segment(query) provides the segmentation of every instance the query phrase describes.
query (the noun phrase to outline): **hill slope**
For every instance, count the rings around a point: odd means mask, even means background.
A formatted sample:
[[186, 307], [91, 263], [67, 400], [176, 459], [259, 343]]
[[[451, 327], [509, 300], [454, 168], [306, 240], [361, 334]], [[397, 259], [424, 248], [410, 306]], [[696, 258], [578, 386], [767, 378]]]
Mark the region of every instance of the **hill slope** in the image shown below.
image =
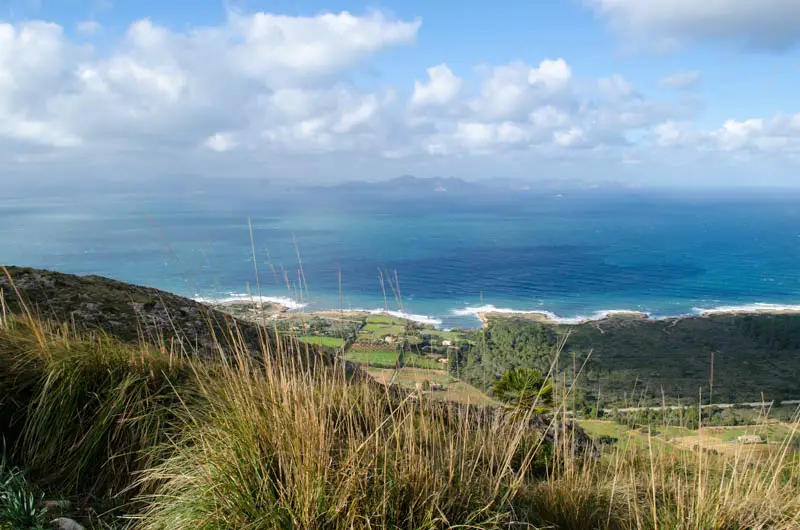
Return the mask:
[[8, 308], [15, 313], [23, 312], [20, 296], [30, 312], [41, 318], [59, 323], [67, 322], [74, 323], [79, 329], [88, 331], [101, 330], [129, 342], [144, 340], [157, 344], [177, 345], [183, 350], [196, 352], [204, 356], [213, 356], [219, 353], [219, 345], [229, 343], [233, 336], [240, 337], [252, 351], [260, 351], [262, 341], [268, 341], [274, 345], [274, 337], [269, 330], [224, 314], [196, 301], [152, 288], [133, 285], [98, 276], [78, 276], [51, 271], [18, 267], [6, 267], [7, 273], [0, 269], [0, 291]]

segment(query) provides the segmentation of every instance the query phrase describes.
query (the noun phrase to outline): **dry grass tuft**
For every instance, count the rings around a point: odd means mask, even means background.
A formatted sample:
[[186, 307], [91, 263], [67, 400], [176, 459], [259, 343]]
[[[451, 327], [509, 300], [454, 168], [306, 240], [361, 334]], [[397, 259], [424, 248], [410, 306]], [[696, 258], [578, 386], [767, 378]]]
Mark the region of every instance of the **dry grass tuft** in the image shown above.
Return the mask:
[[[14, 460], [32, 480], [59, 491], [137, 498], [128, 505], [128, 526], [148, 530], [185, 528], [208, 529], [236, 528], [373, 529], [508, 528], [710, 530], [758, 529], [791, 530], [800, 528], [800, 466], [790, 436], [779, 450], [764, 455], [743, 450], [728, 456], [659, 447], [653, 438], [647, 447], [624, 445], [601, 457], [577, 452], [568, 430], [560, 431], [553, 444], [544, 440], [540, 428], [531, 428], [532, 410], [481, 409], [430, 401], [423, 395], [395, 395], [365, 378], [350, 379], [341, 365], [310, 370], [315, 354], [309, 349], [301, 362], [288, 356], [299, 345], [263, 352], [257, 359], [243, 346], [223, 362], [202, 361], [147, 346], [133, 347], [103, 336], [77, 337], [70, 330], [3, 313], [0, 329], [0, 422]], [[553, 413], [551, 425], [563, 425], [563, 410]]]

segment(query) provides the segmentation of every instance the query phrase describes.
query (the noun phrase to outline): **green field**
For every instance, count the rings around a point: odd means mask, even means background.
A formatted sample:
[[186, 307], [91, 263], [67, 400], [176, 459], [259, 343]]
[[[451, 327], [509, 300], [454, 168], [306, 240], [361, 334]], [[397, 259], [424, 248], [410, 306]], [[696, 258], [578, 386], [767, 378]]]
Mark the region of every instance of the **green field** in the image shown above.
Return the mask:
[[398, 354], [395, 350], [351, 350], [345, 354], [345, 359], [349, 361], [357, 362], [370, 365], [370, 366], [393, 367], [396, 365]]
[[413, 355], [406, 354], [405, 361], [405, 366], [411, 367], [422, 368], [430, 370], [440, 370], [442, 366], [438, 361], [424, 357]]
[[[788, 424], [780, 423], [743, 427], [705, 427], [698, 431], [679, 427], [654, 425], [650, 428], [636, 429], [607, 420], [578, 420], [579, 424], [589, 436], [598, 441], [608, 437], [615, 440], [609, 444], [617, 448], [632, 448], [648, 451], [655, 449], [668, 452], [685, 451], [697, 451], [699, 447], [719, 455], [769, 455], [786, 451], [790, 454], [795, 454], [800, 446], [800, 436], [795, 432], [792, 437], [792, 429]], [[756, 444], [735, 444], [738, 436], [756, 434], [763, 436], [764, 443]], [[786, 445], [790, 438], [794, 441]]]
[[458, 332], [442, 330], [439, 330], [431, 328], [425, 328], [421, 333], [422, 337], [428, 335], [437, 337], [443, 340], [449, 340], [459, 342], [464, 340], [462, 334]]
[[364, 327], [360, 330], [359, 339], [365, 342], [380, 342], [385, 335], [399, 336], [404, 335], [406, 329], [405, 326], [406, 322], [405, 320], [386, 315], [371, 315], [367, 317]]
[[403, 334], [405, 329], [402, 325], [387, 323], [379, 323], [371, 322], [368, 320], [362, 331], [373, 333], [388, 333]]
[[338, 348], [342, 346], [345, 342], [343, 339], [335, 337], [317, 336], [305, 336], [301, 337], [298, 337], [298, 341], [310, 344], [320, 345], [334, 348]]
[[788, 436], [792, 436], [796, 439], [800, 438], [800, 434], [795, 429], [794, 433], [787, 425], [781, 424], [770, 424], [768, 425], [762, 425], [735, 427], [730, 428], [724, 427], [714, 427], [707, 429], [718, 437], [727, 442], [734, 441], [740, 436], [753, 434], [760, 435], [768, 443], [779, 443], [784, 441]]
[[[606, 420], [579, 420], [578, 424], [584, 429], [589, 436], [597, 441], [605, 437], [615, 439], [611, 446], [626, 450], [631, 449], [667, 454], [677, 452], [679, 448], [669, 443], [666, 436], [658, 432], [659, 427], [655, 426], [651, 432], [646, 429], [631, 429], [630, 427]], [[696, 431], [685, 431], [689, 434], [696, 433]]]
[[399, 322], [402, 324], [404, 321], [402, 319], [388, 315], [371, 315], [367, 317], [367, 323], [380, 324], [385, 324], [394, 325]]
[[[345, 355], [346, 360], [370, 365], [375, 367], [394, 368], [397, 362], [399, 354], [396, 350], [370, 349], [362, 349], [358, 348], [348, 351]], [[431, 370], [442, 370], [442, 365], [434, 360], [408, 353], [405, 356], [404, 365], [408, 367], [421, 368]]]
[[588, 435], [595, 439], [605, 436], [621, 439], [625, 435], [630, 432], [630, 429], [626, 426], [611, 421], [601, 420], [579, 420], [580, 426], [586, 431]]

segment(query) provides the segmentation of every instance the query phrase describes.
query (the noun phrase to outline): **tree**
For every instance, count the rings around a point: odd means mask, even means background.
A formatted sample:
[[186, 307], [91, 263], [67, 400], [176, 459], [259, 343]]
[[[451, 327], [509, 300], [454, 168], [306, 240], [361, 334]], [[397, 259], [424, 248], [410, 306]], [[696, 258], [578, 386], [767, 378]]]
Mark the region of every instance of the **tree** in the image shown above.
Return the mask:
[[552, 381], [545, 379], [540, 370], [518, 367], [505, 372], [501, 378], [496, 381], [493, 387], [494, 396], [503, 402], [524, 408], [535, 407], [539, 410], [544, 410], [553, 404], [553, 390]]
[[461, 362], [461, 352], [458, 350], [452, 350], [447, 353], [448, 363], [448, 368], [450, 373], [456, 376], [460, 376], [462, 360]]
[[684, 418], [684, 427], [691, 429], [697, 429], [699, 426], [699, 418], [698, 409], [695, 407], [687, 407], [685, 411]]
[[397, 367], [400, 368], [404, 367], [405, 363], [405, 349], [404, 347], [399, 349], [397, 360]]

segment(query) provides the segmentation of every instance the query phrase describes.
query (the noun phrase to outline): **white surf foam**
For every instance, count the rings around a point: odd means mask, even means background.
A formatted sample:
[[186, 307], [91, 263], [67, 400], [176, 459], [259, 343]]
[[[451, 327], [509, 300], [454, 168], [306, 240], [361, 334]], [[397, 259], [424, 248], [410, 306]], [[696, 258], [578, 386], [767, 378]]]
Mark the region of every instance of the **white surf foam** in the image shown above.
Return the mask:
[[616, 309], [610, 310], [599, 311], [592, 314], [589, 320], [600, 320], [615, 316], [636, 315], [641, 315], [649, 318], [653, 317], [652, 313], [645, 311], [635, 310]]
[[721, 306], [710, 308], [693, 308], [692, 311], [697, 314], [703, 315], [725, 313], [748, 313], [771, 312], [779, 312], [783, 311], [792, 312], [800, 312], [800, 305], [790, 305], [763, 303], [756, 303], [752, 304], [740, 305]]
[[195, 297], [194, 300], [204, 303], [213, 304], [222, 304], [236, 302], [248, 302], [277, 304], [285, 307], [291, 310], [298, 310], [308, 306], [308, 304], [299, 302], [288, 297], [274, 296], [262, 296], [239, 293], [230, 293], [226, 296], [220, 297]]
[[555, 316], [554, 314], [544, 310], [520, 310], [508, 308], [499, 308], [491, 304], [480, 306], [468, 307], [452, 310], [453, 315], [464, 316], [477, 315], [480, 313], [486, 313], [490, 312], [493, 313], [516, 314], [538, 314]]
[[364, 311], [374, 315], [388, 315], [408, 320], [419, 323], [437, 326], [442, 325], [442, 320], [432, 317], [432, 316], [409, 313], [404, 311], [377, 309], [355, 309], [352, 311]]
[[638, 314], [650, 317], [650, 313], [639, 311], [619, 309], [606, 310], [594, 312], [590, 315], [577, 315], [570, 317], [562, 317], [550, 311], [538, 309], [534, 310], [522, 310], [507, 308], [499, 308], [493, 305], [486, 305], [453, 310], [451, 313], [457, 316], [474, 316], [477, 318], [480, 313], [518, 314], [523, 315], [538, 314], [550, 321], [562, 324], [577, 324], [583, 322], [601, 320], [614, 316], [632, 314]]

